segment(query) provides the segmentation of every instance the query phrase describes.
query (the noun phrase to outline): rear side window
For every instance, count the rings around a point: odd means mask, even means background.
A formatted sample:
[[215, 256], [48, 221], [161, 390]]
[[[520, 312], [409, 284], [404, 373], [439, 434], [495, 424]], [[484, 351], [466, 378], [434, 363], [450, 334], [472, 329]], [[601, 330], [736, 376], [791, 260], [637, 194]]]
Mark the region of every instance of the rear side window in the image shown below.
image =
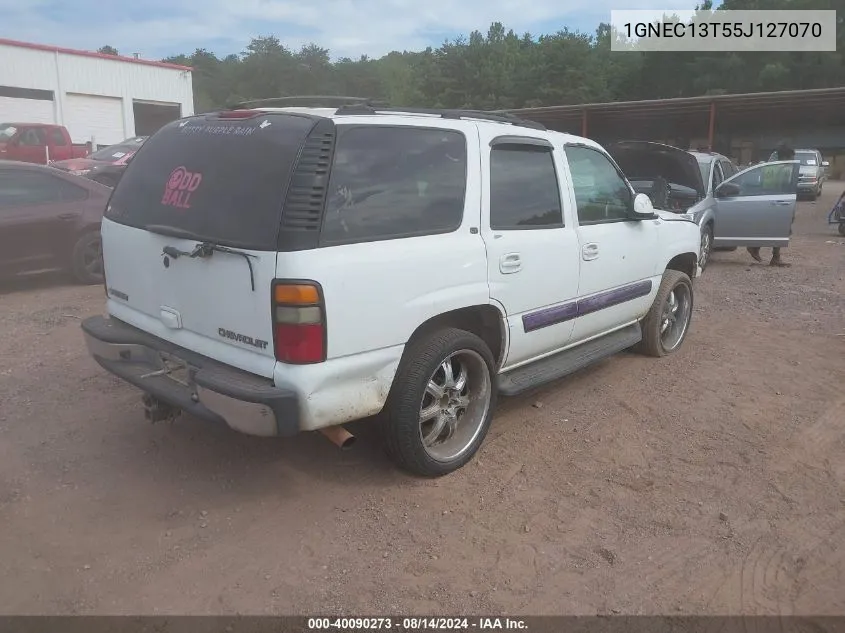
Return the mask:
[[112, 220], [141, 229], [157, 225], [175, 229], [189, 237], [254, 250], [276, 250], [283, 201], [293, 167], [304, 141], [314, 124], [313, 118], [286, 114], [269, 114], [246, 119], [225, 119], [201, 117], [171, 123], [146, 141], [137, 152], [113, 193], [106, 216]]
[[467, 164], [466, 140], [462, 133], [444, 129], [381, 126], [340, 126], [329, 184], [329, 192], [321, 234], [321, 246], [443, 233], [455, 231], [461, 224], [464, 206]]
[[55, 128], [50, 128], [50, 143], [54, 146], [65, 146], [67, 145], [64, 134], [61, 129]]
[[491, 149], [490, 164], [490, 223], [493, 230], [554, 228], [563, 226], [560, 191], [551, 148], [522, 145], [504, 145]]

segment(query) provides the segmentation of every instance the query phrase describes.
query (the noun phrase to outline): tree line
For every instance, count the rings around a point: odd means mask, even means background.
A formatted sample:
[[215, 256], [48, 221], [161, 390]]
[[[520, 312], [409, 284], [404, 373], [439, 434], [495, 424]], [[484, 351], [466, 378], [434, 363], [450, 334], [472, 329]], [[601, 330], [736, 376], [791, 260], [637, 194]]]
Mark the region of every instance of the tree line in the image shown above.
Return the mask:
[[[845, 86], [845, 13], [842, 0], [724, 0], [718, 10], [747, 9], [838, 9], [837, 52], [815, 53], [712, 52], [708, 53], [613, 52], [610, 45], [613, 34], [608, 24], [600, 24], [593, 34], [564, 29], [549, 35], [518, 34], [497, 21], [488, 28], [419, 52], [395, 51], [377, 59], [363, 55], [357, 59], [343, 58], [332, 62], [329, 50], [313, 43], [293, 51], [274, 35], [255, 37], [242, 53], [219, 57], [204, 49], [167, 58], [166, 62], [192, 66], [196, 111], [208, 111], [241, 101], [291, 95], [337, 95], [369, 97], [402, 106], [487, 109], [505, 109], [553, 105], [680, 97], [701, 95]], [[712, 11], [712, 0], [705, 0], [698, 11]], [[111, 47], [103, 47], [103, 51], [118, 52]]]

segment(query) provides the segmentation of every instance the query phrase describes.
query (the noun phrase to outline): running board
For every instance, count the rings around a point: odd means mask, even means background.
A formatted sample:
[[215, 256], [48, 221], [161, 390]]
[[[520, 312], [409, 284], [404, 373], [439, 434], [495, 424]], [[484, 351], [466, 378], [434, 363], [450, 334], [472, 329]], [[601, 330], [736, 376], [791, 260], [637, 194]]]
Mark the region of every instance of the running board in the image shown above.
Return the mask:
[[642, 335], [640, 324], [636, 323], [622, 329], [516, 369], [506, 372], [498, 377], [499, 393], [505, 396], [514, 396], [544, 384], [561, 378], [584, 368], [593, 363], [630, 348], [641, 341]]

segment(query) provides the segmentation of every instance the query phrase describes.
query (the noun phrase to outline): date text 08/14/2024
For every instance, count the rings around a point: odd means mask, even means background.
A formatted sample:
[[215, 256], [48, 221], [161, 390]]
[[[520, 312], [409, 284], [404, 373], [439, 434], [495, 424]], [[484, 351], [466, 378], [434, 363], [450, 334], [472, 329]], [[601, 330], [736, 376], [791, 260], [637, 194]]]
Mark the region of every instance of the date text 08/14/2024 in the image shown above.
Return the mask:
[[337, 630], [344, 631], [387, 630], [409, 631], [444, 630], [527, 630], [526, 621], [516, 618], [484, 617], [471, 618], [413, 617], [391, 618], [352, 618], [308, 618], [307, 631], [328, 631]]

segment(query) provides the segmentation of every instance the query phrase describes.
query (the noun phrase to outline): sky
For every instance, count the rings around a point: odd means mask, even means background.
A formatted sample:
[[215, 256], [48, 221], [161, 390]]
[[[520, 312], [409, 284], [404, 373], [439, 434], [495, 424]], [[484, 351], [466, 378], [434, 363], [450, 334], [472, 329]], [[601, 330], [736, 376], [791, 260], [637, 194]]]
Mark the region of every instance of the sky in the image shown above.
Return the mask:
[[241, 53], [253, 36], [274, 35], [293, 50], [311, 41], [330, 50], [332, 57], [381, 56], [393, 50], [421, 50], [475, 30], [485, 31], [496, 20], [519, 33], [550, 34], [565, 28], [593, 33], [600, 22], [609, 21], [611, 8], [691, 10], [700, 0], [637, 0], [635, 7], [617, 0], [477, 0], [243, 0], [44, 0], [0, 0], [0, 38], [89, 50], [110, 44], [124, 54], [140, 53], [142, 58], [156, 59], [204, 48], [220, 56]]

